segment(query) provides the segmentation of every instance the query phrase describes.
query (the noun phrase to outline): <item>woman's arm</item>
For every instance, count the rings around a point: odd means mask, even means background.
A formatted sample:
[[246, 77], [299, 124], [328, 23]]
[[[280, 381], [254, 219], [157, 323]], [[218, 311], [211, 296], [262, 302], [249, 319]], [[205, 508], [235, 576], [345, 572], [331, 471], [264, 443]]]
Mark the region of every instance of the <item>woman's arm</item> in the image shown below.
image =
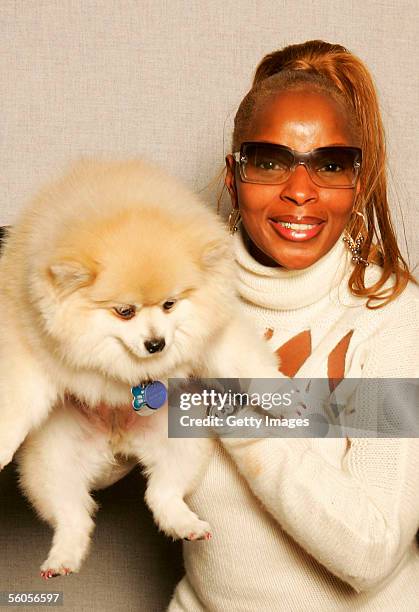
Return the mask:
[[276, 439], [225, 439], [221, 441], [232, 457], [254, 493], [283, 528], [308, 552], [331, 572], [349, 584], [358, 592], [376, 587], [391, 574], [414, 539], [419, 523], [419, 439], [383, 439], [359, 438], [350, 440], [345, 451], [346, 440]]
[[[340, 439], [225, 439], [221, 441], [236, 463], [238, 468], [255, 494], [278, 522], [299, 544], [330, 571], [359, 591], [376, 587], [392, 573], [413, 541], [419, 525], [419, 438], [364, 438]], [[370, 345], [363, 370], [366, 377], [418, 377], [417, 349], [418, 335], [418, 302], [414, 299], [392, 309], [391, 323], [384, 324]], [[362, 409], [367, 410], [372, 408], [367, 405]]]

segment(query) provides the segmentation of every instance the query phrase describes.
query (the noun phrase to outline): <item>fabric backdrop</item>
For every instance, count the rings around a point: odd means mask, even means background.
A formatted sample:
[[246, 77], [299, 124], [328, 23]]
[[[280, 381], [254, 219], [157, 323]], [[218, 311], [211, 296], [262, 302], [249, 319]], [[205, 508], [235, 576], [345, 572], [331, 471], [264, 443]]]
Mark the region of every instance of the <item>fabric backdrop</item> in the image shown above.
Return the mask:
[[61, 172], [68, 162], [83, 155], [105, 155], [109, 157], [148, 156], [185, 180], [195, 190], [203, 190], [203, 197], [214, 205], [220, 187], [213, 183], [207, 186], [222, 168], [225, 154], [229, 150], [232, 122], [236, 108], [249, 87], [255, 66], [264, 54], [285, 45], [315, 38], [341, 43], [361, 57], [370, 68], [378, 88], [388, 141], [391, 176], [391, 201], [404, 252], [403, 221], [412, 264], [419, 260], [417, 233], [419, 189], [417, 166], [419, 79], [418, 44], [419, 3], [415, 0], [268, 0], [168, 0], [0, 0], [1, 33], [0, 78], [2, 109], [0, 152], [1, 173], [0, 196], [0, 224], [12, 223], [23, 204], [43, 182]]

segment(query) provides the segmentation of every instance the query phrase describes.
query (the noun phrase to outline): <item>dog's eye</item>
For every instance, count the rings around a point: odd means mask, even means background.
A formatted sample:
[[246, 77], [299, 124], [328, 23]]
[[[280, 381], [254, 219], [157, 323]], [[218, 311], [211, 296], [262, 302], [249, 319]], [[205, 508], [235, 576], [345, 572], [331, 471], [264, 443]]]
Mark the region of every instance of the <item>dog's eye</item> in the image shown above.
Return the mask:
[[166, 311], [171, 310], [174, 306], [176, 304], [176, 300], [172, 299], [168, 299], [170, 300], [166, 300], [163, 304], [163, 309]]
[[114, 311], [119, 317], [127, 320], [132, 318], [135, 316], [136, 312], [136, 307], [132, 305], [124, 305], [122, 306], [114, 307]]

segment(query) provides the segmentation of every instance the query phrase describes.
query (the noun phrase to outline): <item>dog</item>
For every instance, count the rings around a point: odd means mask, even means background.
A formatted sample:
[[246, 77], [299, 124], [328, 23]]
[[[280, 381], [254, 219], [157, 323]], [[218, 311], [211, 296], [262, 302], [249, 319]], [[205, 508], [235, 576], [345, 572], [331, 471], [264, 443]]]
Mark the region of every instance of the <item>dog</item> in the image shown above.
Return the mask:
[[43, 578], [77, 572], [88, 552], [97, 506], [89, 493], [114, 483], [139, 463], [147, 476], [146, 501], [160, 530], [174, 539], [210, 539], [211, 526], [191, 511], [183, 499], [195, 487], [212, 452], [214, 440], [168, 438], [168, 403], [144, 417], [133, 409], [131, 388], [144, 382], [191, 377], [279, 377], [277, 360], [265, 342], [242, 315], [234, 287], [234, 267], [230, 238], [217, 216], [177, 180], [143, 159], [127, 161], [81, 160], [71, 166], [65, 176], [45, 186], [23, 212], [9, 233], [0, 262], [2, 328], [0, 344], [0, 469], [11, 461], [16, 451], [21, 487], [41, 518], [54, 528], [52, 547], [40, 570]]

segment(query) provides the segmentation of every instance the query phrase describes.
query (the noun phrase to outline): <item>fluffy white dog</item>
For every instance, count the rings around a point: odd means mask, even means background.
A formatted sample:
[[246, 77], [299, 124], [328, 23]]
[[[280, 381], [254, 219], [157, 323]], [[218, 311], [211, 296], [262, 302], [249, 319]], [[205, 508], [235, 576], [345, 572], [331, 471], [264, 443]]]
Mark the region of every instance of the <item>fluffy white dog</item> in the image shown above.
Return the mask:
[[55, 529], [52, 547], [40, 570], [44, 578], [78, 571], [88, 551], [96, 505], [89, 492], [113, 484], [140, 461], [148, 477], [146, 500], [160, 529], [173, 538], [210, 538], [210, 525], [197, 517], [182, 499], [194, 488], [212, 449], [211, 439], [169, 439], [167, 405], [141, 419], [132, 407], [131, 387], [150, 380], [166, 381], [170, 377], [279, 377], [276, 361], [268, 347], [242, 316], [235, 292], [230, 239], [219, 220], [200, 201], [174, 179], [142, 160], [127, 162], [81, 162], [73, 166], [66, 176], [42, 190], [10, 231], [0, 263], [0, 306], [2, 315], [0, 349], [0, 469], [10, 462], [17, 448], [21, 486], [39, 514]]

